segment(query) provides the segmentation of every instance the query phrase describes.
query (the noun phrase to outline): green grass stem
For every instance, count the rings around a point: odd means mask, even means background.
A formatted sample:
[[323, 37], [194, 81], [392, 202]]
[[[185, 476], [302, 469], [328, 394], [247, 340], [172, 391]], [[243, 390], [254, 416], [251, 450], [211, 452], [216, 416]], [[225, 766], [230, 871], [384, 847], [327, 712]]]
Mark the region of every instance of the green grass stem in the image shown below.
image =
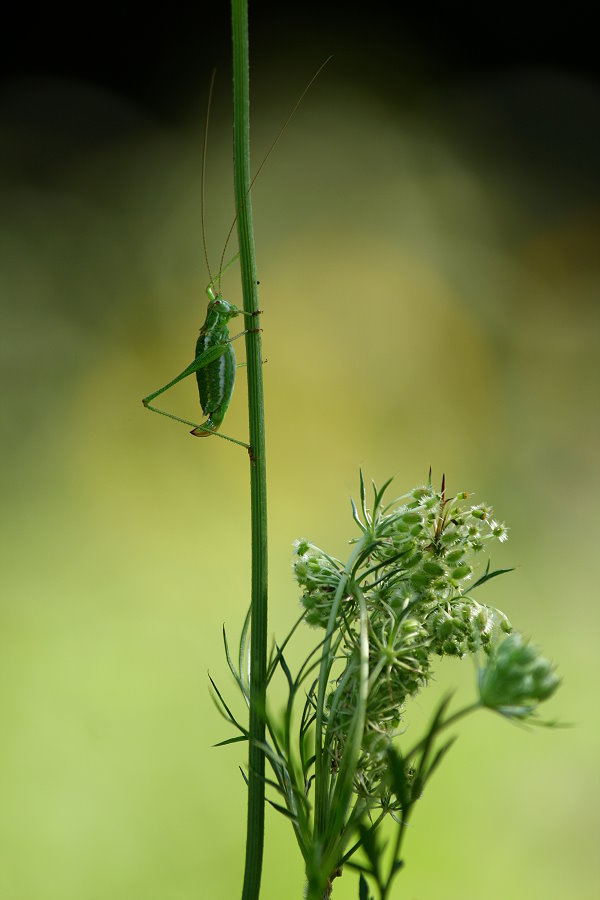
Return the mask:
[[[260, 331], [250, 329], [245, 337], [246, 347], [249, 415], [252, 551], [251, 640], [248, 800], [246, 854], [242, 899], [259, 900], [264, 840], [265, 760], [261, 747], [265, 738], [265, 726], [262, 712], [265, 708], [267, 651], [267, 535], [266, 469], [261, 337]], [[252, 218], [249, 134], [249, 49], [247, 0], [232, 0], [233, 74], [234, 102], [234, 183], [244, 311], [249, 314], [256, 314], [258, 310], [256, 267]]]

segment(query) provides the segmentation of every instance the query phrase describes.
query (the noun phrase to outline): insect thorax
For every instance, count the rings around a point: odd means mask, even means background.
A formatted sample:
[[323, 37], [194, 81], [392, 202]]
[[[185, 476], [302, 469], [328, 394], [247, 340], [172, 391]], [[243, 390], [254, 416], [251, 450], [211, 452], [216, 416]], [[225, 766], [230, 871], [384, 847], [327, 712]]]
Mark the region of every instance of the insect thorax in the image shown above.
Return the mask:
[[239, 315], [241, 311], [234, 305], [229, 303], [219, 295], [209, 303], [205, 322], [202, 329], [203, 332], [208, 331], [220, 326], [226, 326], [229, 320]]

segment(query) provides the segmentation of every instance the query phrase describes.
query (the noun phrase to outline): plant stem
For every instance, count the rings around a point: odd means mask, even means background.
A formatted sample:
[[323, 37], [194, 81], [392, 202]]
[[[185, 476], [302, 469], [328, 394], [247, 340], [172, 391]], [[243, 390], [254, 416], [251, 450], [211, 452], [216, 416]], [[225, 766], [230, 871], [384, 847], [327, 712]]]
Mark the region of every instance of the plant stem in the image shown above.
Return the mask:
[[[252, 547], [251, 656], [247, 838], [242, 900], [259, 900], [264, 838], [265, 759], [260, 744], [266, 739], [263, 712], [265, 707], [267, 643], [267, 529], [266, 474], [261, 331], [249, 329], [245, 337], [246, 345], [249, 419]], [[234, 104], [234, 182], [244, 311], [257, 316], [258, 300], [250, 186], [249, 119], [249, 52], [247, 0], [232, 0], [233, 72]]]

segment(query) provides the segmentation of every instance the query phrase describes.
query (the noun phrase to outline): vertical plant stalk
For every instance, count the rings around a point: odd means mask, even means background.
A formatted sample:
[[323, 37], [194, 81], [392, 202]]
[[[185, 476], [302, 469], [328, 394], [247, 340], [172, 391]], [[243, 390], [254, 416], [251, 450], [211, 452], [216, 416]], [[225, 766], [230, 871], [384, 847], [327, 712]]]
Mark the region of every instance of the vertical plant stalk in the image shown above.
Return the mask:
[[[252, 550], [251, 637], [251, 669], [250, 692], [248, 800], [246, 854], [242, 900], [258, 900], [260, 887], [264, 841], [265, 761], [261, 746], [265, 737], [264, 711], [266, 691], [267, 627], [267, 524], [265, 444], [261, 333], [251, 327], [245, 337], [246, 347], [249, 414]], [[249, 141], [249, 49], [247, 0], [232, 0], [234, 124], [234, 182], [244, 310], [254, 315], [248, 323], [257, 322], [258, 302], [256, 268], [250, 189], [251, 183]]]

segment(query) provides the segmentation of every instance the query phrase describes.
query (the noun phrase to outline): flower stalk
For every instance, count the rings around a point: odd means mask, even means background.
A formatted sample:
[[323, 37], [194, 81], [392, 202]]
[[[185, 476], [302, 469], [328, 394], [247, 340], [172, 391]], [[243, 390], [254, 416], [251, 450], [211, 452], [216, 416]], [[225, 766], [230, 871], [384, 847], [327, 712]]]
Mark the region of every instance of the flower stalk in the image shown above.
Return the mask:
[[[265, 736], [264, 710], [266, 689], [267, 631], [267, 523], [266, 468], [261, 332], [254, 327], [245, 334], [247, 367], [249, 422], [252, 550], [249, 746], [247, 837], [243, 892], [243, 900], [258, 900], [261, 878], [264, 837], [265, 758], [262, 746]], [[249, 99], [249, 49], [247, 0], [232, 0], [234, 127], [234, 183], [244, 311], [249, 321], [258, 315], [258, 299], [251, 197]]]

